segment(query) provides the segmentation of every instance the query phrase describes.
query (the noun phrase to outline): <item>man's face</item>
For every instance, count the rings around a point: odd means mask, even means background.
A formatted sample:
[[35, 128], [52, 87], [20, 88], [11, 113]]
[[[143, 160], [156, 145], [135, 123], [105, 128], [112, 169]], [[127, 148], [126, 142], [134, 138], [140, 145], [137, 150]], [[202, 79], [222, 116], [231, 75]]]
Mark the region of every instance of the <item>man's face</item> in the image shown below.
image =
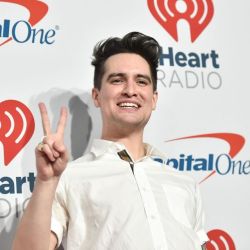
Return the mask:
[[139, 129], [144, 127], [150, 117], [151, 113], [155, 108], [157, 99], [157, 92], [153, 92], [153, 84], [149, 65], [145, 59], [139, 55], [131, 53], [122, 53], [111, 56], [107, 59], [104, 65], [104, 72], [101, 84], [101, 90], [93, 89], [92, 95], [95, 105], [101, 109], [104, 129], [113, 129], [117, 127], [123, 127], [125, 126]]

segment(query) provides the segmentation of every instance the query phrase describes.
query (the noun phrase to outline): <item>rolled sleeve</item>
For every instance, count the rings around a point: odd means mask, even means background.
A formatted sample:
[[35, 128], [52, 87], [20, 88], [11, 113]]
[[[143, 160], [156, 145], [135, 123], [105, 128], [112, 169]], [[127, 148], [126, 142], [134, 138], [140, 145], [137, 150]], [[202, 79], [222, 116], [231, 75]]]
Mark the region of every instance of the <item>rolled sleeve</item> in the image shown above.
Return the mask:
[[201, 246], [202, 245], [206, 242], [210, 240], [209, 239], [206, 232], [204, 228], [205, 220], [205, 216], [203, 208], [201, 195], [199, 186], [196, 183], [196, 195], [195, 193], [196, 199], [196, 218], [195, 231], [197, 234], [200, 241]]
[[56, 236], [58, 241], [57, 242], [57, 246], [58, 248], [61, 243], [64, 235], [67, 230], [68, 219], [68, 215], [66, 207], [66, 200], [65, 191], [63, 187], [61, 180], [56, 191], [55, 197], [53, 202], [52, 211], [51, 226], [51, 230]]
[[61, 224], [54, 218], [52, 216], [51, 223], [51, 231], [56, 235], [57, 239], [57, 248], [59, 247], [62, 241], [63, 237], [63, 228]]

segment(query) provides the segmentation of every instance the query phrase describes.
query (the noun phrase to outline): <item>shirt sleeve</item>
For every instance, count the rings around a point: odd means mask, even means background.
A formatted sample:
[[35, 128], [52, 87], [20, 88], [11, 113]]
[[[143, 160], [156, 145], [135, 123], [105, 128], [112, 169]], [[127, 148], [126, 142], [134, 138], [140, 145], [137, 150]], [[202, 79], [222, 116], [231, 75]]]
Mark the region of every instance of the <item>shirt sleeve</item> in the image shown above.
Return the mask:
[[196, 192], [195, 196], [196, 200], [196, 222], [195, 227], [194, 229], [197, 234], [200, 241], [200, 243], [202, 246], [205, 242], [209, 241], [209, 239], [204, 228], [205, 217], [203, 208], [202, 203], [201, 195], [199, 186], [196, 183]]
[[57, 247], [59, 247], [61, 243], [67, 229], [68, 219], [68, 215], [66, 207], [66, 195], [63, 180], [60, 180], [59, 184], [57, 188], [52, 207], [51, 229], [52, 232], [54, 232], [57, 238]]

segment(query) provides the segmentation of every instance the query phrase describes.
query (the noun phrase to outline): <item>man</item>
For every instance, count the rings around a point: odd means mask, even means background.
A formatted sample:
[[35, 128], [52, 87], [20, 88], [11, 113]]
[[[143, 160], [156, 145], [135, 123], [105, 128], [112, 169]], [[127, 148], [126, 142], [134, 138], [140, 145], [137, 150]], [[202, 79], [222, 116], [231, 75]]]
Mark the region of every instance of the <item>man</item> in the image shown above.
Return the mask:
[[153, 161], [154, 157], [164, 157], [161, 153], [151, 146], [143, 142], [143, 131], [157, 102], [157, 70], [159, 55], [159, 44], [152, 38], [137, 32], [132, 32], [121, 38], [111, 38], [98, 44], [94, 50], [94, 59], [92, 63], [95, 67], [94, 84], [92, 95], [95, 106], [100, 108], [103, 122], [101, 140], [95, 140], [89, 153], [69, 164], [67, 168], [68, 154], [63, 142], [63, 137], [67, 116], [66, 108], [62, 108], [56, 133], [52, 133], [45, 105], [39, 104], [45, 137], [36, 149], [37, 178], [32, 197], [20, 223], [12, 249], [39, 250], [54, 249], [60, 245], [63, 237], [67, 238], [67, 250], [88, 249], [102, 250], [107, 249], [112, 250], [201, 250], [207, 240], [203, 227], [203, 212], [198, 188], [191, 178], [187, 177], [159, 162]]

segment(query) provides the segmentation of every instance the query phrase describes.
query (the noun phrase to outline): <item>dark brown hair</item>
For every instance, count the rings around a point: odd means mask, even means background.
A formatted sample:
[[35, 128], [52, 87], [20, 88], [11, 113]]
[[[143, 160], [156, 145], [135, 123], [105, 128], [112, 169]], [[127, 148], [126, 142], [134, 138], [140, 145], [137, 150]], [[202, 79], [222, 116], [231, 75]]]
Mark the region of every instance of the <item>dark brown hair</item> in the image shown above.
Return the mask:
[[143, 34], [139, 32], [131, 32], [127, 34], [122, 38], [112, 37], [98, 43], [95, 47], [93, 53], [93, 57], [92, 64], [95, 68], [94, 73], [94, 87], [100, 90], [102, 77], [104, 73], [104, 63], [110, 56], [121, 53], [132, 53], [137, 54], [143, 57], [149, 64], [153, 83], [153, 90], [156, 91], [157, 87], [157, 71], [160, 49], [160, 47], [157, 41], [153, 38], [149, 36]]

